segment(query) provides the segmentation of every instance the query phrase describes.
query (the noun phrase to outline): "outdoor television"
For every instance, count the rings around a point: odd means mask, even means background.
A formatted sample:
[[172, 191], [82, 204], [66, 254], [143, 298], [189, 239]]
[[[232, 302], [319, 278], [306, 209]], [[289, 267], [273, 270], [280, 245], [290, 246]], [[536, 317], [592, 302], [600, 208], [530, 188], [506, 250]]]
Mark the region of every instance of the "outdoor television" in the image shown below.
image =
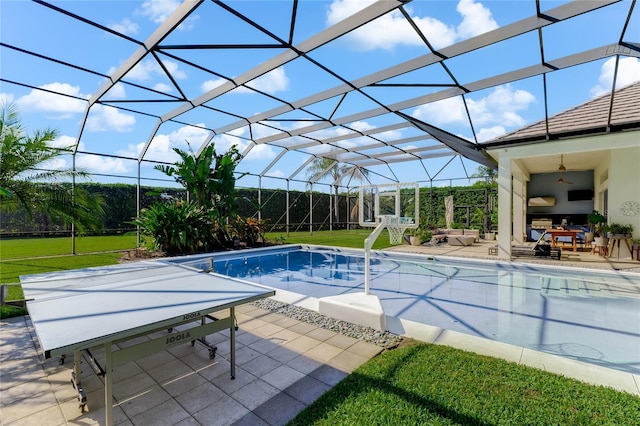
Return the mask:
[[592, 200], [594, 195], [594, 190], [592, 189], [581, 189], [577, 190], [569, 190], [568, 193], [568, 201]]

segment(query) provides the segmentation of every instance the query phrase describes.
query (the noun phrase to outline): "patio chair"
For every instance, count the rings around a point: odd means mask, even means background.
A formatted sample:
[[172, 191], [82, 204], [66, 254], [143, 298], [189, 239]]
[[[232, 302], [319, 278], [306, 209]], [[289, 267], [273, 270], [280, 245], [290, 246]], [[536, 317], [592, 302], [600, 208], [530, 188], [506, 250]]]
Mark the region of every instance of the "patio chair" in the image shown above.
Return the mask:
[[553, 259], [560, 260], [562, 251], [560, 247], [553, 247], [545, 242], [545, 233], [542, 233], [534, 246], [513, 246], [511, 251], [512, 255], [521, 256], [549, 257]]

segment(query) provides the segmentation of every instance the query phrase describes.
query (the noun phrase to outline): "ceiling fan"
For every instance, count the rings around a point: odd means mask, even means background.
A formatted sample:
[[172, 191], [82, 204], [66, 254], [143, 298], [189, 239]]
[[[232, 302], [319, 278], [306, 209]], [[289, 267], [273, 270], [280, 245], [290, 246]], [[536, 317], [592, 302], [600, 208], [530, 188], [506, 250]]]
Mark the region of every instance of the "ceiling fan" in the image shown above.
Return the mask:
[[559, 171], [560, 175], [557, 181], [557, 183], [562, 184], [572, 184], [574, 183], [565, 179], [564, 180], [563, 173], [568, 170], [567, 169], [564, 164], [563, 161], [563, 154], [561, 154], [561, 160], [560, 164], [558, 168], [558, 173]]

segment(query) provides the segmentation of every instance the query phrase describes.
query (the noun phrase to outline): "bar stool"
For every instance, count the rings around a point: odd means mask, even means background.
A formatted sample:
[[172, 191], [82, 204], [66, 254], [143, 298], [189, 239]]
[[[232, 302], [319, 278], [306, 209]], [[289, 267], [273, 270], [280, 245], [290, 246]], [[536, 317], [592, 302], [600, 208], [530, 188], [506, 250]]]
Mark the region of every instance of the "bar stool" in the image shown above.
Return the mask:
[[596, 239], [592, 243], [592, 247], [591, 254], [597, 254], [602, 257], [607, 257], [608, 255], [608, 244], [598, 244]]

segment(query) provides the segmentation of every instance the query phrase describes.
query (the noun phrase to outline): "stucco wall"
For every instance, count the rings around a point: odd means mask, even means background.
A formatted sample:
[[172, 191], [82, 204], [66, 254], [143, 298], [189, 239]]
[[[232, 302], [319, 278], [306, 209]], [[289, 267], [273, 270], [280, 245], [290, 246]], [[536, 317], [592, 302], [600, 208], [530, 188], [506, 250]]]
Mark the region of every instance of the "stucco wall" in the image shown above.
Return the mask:
[[[607, 213], [609, 223], [631, 224], [634, 228], [633, 234], [634, 238], [640, 238], [640, 212], [631, 216], [629, 211], [622, 208], [624, 203], [632, 202], [640, 204], [640, 146], [633, 148], [620, 149], [611, 151], [610, 158], [611, 158], [608, 176], [609, 200]], [[628, 250], [624, 245], [621, 245], [620, 253], [620, 257], [630, 257]]]

